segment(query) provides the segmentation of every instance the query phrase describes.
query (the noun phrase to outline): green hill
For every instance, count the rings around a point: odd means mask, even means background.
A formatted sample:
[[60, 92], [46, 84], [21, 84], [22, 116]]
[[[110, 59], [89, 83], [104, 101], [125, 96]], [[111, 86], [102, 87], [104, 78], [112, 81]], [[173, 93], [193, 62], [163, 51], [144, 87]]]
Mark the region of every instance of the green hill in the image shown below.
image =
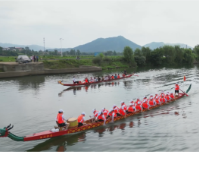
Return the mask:
[[102, 38], [99, 38], [95, 40], [90, 42], [83, 45], [79, 45], [79, 46], [72, 48], [76, 50], [78, 49], [82, 52], [103, 52], [110, 51], [123, 52], [125, 46], [129, 46], [130, 47], [134, 50], [137, 48], [141, 48], [141, 46], [121, 36], [117, 36], [119, 37]]

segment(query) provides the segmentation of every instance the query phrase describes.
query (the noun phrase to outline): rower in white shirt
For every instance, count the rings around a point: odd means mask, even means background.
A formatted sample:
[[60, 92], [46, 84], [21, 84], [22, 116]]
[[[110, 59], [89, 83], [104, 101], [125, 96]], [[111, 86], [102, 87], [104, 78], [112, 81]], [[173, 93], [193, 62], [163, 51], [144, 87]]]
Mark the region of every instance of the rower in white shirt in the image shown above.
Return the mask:
[[76, 80], [75, 76], [73, 76], [73, 82], [74, 84], [78, 84], [80, 82]]

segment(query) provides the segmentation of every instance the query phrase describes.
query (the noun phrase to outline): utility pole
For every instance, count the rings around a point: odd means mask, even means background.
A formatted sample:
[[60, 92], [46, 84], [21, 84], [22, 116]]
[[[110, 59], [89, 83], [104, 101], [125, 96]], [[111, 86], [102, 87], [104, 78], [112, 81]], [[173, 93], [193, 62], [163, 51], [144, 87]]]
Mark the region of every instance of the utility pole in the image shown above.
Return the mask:
[[62, 40], [65, 40], [62, 38], [60, 38], [61, 50], [61, 58], [62, 56]]
[[44, 56], [45, 54], [45, 38], [43, 38], [44, 48]]

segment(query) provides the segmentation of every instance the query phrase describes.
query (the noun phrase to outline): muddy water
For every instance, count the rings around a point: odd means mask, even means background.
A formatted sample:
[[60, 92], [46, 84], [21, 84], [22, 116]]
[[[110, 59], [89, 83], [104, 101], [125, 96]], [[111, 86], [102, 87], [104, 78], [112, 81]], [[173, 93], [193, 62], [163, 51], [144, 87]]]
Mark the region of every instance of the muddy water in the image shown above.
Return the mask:
[[[162, 68], [150, 70], [148, 69], [137, 70], [138, 77], [133, 77], [115, 82], [111, 83], [104, 83], [87, 87], [69, 88], [58, 84], [57, 81], [62, 80], [66, 83], [70, 83], [74, 74], [56, 75], [33, 76], [0, 80], [0, 129], [12, 123], [15, 127], [10, 131], [19, 136], [23, 136], [42, 131], [52, 129], [55, 124], [55, 118], [59, 109], [63, 109], [66, 118], [77, 117], [82, 111], [86, 112], [86, 117], [88, 120], [94, 108], [100, 110], [105, 106], [108, 110], [115, 104], [120, 106], [120, 102], [125, 101], [127, 105], [131, 99], [142, 98], [146, 95], [158, 93], [163, 90], [173, 92], [174, 83], [179, 82], [182, 90], [186, 90], [191, 83], [193, 87], [189, 93], [189, 97], [184, 97], [179, 100], [164, 106], [122, 120], [108, 125], [71, 135], [44, 140], [25, 142], [15, 142], [8, 138], [0, 138], [0, 151], [82, 151], [86, 152], [101, 151], [162, 151], [199, 151], [199, 144], [198, 140], [199, 136], [199, 112], [198, 108], [199, 100], [199, 69], [196, 65], [192, 67], [176, 69], [170, 68]], [[121, 73], [123, 71], [107, 71], [103, 72], [82, 74], [77, 74], [76, 76], [80, 81], [86, 77], [109, 74]], [[188, 80], [183, 82], [184, 74]], [[128, 71], [130, 74], [133, 70]]]

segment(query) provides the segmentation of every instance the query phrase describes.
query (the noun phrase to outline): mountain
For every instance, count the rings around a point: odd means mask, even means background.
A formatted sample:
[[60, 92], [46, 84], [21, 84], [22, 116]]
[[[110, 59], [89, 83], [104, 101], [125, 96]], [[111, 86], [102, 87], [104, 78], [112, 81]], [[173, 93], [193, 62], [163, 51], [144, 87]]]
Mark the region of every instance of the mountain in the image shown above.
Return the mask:
[[83, 45], [79, 45], [79, 46], [72, 48], [76, 50], [78, 49], [82, 52], [101, 52], [110, 51], [123, 52], [125, 46], [129, 46], [130, 47], [134, 50], [137, 48], [140, 48], [141, 50], [141, 46], [121, 36], [117, 36], [119, 37], [102, 38], [99, 38], [95, 40], [90, 42]]
[[[171, 43], [157, 42], [151, 42], [151, 43], [144, 45], [144, 47], [148, 47], [152, 50], [154, 50], [154, 49], [162, 47], [166, 45], [173, 46], [177, 45], [181, 47], [182, 48], [186, 48], [186, 44], [180, 43]], [[187, 45], [187, 48], [189, 48], [193, 49], [193, 47]]]
[[29, 47], [29, 49], [36, 51], [42, 50], [43, 52], [44, 47], [37, 45], [21, 45], [6, 43], [0, 43], [0, 46], [4, 48], [9, 47], [23, 47], [21, 48]]

